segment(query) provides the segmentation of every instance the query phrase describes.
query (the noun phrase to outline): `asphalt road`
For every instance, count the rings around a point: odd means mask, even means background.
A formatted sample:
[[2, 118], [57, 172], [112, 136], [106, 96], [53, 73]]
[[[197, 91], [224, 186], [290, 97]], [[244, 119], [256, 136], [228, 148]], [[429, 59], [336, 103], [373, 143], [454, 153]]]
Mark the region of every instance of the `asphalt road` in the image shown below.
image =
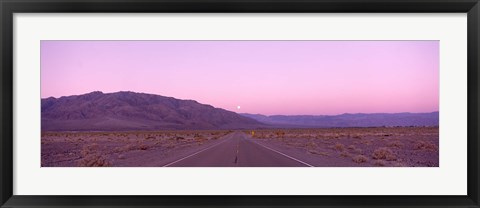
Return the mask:
[[307, 163], [285, 154], [270, 147], [258, 143], [243, 132], [233, 132], [225, 137], [222, 141], [212, 146], [207, 147], [191, 154], [176, 160], [165, 165], [165, 167], [307, 167], [312, 166]]

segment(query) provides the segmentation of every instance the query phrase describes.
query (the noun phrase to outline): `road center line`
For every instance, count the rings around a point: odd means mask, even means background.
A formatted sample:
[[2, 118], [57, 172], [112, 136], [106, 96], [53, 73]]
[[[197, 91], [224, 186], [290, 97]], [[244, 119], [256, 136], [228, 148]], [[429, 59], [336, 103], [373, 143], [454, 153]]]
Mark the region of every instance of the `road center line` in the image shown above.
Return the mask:
[[264, 145], [257, 142], [254, 142], [254, 143], [259, 145], [274, 152], [275, 152], [288, 158], [303, 164], [310, 167], [316, 167], [300, 160], [290, 156], [278, 151], [268, 147]]
[[228, 138], [227, 138], [223, 141], [219, 143], [204, 149], [197, 152], [193, 153], [190, 155], [186, 156], [182, 158], [167, 164], [161, 167], [167, 167], [171, 165], [186, 159], [198, 154], [212, 148], [217, 146], [225, 142], [230, 139], [232, 138], [230, 137]]

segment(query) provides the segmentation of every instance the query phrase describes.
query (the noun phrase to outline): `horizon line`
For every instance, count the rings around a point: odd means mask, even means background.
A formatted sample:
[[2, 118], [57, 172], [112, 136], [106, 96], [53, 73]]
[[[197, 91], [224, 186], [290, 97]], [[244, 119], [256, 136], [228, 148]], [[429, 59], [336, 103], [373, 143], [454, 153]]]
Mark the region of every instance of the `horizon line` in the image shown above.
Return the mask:
[[79, 96], [94, 93], [109, 94], [122, 93], [122, 92], [126, 93], [130, 93], [143, 94], [159, 96], [176, 99], [179, 100], [190, 101], [194, 101], [200, 104], [205, 105], [209, 105], [215, 108], [217, 108], [231, 112], [233, 112], [240, 115], [243, 114], [258, 115], [270, 117], [271, 116], [336, 116], [348, 114], [353, 114], [351, 115], [360, 114], [399, 114], [406, 113], [415, 114], [438, 113], [439, 113], [439, 110], [428, 111], [420, 112], [410, 112], [406, 111], [396, 112], [379, 112], [369, 113], [357, 112], [353, 113], [351, 112], [347, 112], [336, 114], [269, 114], [254, 113], [242, 112], [236, 112], [224, 109], [225, 108], [216, 107], [210, 104], [208, 104], [202, 103], [192, 99], [183, 99], [170, 96], [166, 96], [157, 94], [142, 92], [129, 91], [129, 90], [124, 91], [124, 90], [113, 92], [105, 92], [98, 90], [94, 91], [93, 91], [82, 94], [66, 95], [65, 95], [58, 97], [51, 96], [44, 98], [40, 98], [43, 99], [48, 99], [50, 98], [59, 99], [63, 97], [75, 96]]

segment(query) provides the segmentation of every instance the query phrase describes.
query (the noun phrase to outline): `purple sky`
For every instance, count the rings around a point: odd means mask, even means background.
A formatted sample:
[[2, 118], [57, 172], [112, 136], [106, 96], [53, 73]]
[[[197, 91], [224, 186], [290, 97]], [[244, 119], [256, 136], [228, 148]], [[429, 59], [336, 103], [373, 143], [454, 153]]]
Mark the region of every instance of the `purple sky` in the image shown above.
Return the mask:
[[346, 113], [361, 113], [430, 112], [439, 110], [439, 41], [434, 41], [41, 41], [41, 98], [82, 94], [94, 91], [110, 92], [129, 91], [157, 94], [182, 99], [191, 99], [225, 109], [241, 113], [258, 113], [268, 115], [280, 114], [289, 115], [309, 114], [314, 115], [332, 115]]

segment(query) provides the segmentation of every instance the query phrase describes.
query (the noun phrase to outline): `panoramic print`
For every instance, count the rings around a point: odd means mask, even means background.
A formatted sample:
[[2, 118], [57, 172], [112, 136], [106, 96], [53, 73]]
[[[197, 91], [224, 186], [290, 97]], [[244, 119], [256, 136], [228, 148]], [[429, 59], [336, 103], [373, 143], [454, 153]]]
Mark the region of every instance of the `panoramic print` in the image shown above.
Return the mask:
[[439, 167], [439, 41], [200, 41], [48, 41], [41, 41], [41, 167], [306, 167]]

